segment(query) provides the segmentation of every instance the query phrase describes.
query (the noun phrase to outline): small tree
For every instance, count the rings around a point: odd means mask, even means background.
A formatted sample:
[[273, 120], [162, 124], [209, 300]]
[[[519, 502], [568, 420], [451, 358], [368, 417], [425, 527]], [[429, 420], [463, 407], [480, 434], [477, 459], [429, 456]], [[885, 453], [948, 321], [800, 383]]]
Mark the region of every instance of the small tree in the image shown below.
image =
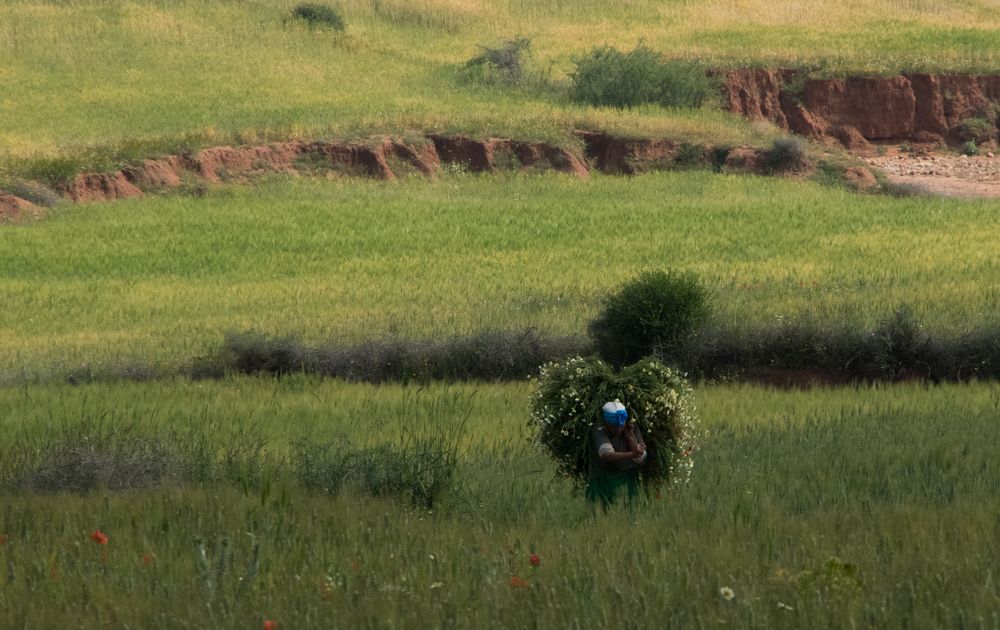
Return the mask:
[[613, 365], [620, 366], [637, 361], [642, 357], [654, 354], [666, 357], [675, 354], [682, 342], [710, 313], [708, 292], [695, 275], [668, 270], [645, 272], [605, 299], [603, 312], [589, 324], [589, 331], [599, 355]]

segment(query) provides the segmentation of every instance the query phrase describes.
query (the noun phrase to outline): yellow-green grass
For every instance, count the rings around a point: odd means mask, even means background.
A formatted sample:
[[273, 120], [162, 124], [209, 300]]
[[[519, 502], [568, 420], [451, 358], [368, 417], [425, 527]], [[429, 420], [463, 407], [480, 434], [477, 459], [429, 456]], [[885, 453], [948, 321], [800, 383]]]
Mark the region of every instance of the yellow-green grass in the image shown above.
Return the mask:
[[341, 344], [395, 336], [440, 338], [477, 331], [534, 327], [545, 333], [582, 334], [606, 294], [641, 271], [671, 267], [697, 273], [709, 287], [719, 323], [744, 329], [804, 318], [823, 328], [839, 325], [872, 326], [905, 303], [930, 330], [949, 333], [997, 321], [1000, 216], [992, 203], [941, 199], [864, 196], [802, 182], [690, 172], [620, 178], [597, 176], [586, 182], [560, 175], [444, 177], [434, 182], [415, 177], [396, 184], [367, 181], [274, 178], [257, 186], [214, 189], [202, 198], [172, 196], [66, 208], [41, 222], [0, 228], [4, 272], [0, 280], [0, 364], [5, 374], [55, 367], [62, 369], [130, 357], [167, 362], [184, 360], [221, 341], [225, 331], [249, 329]]
[[[454, 485], [433, 511], [411, 508], [404, 498], [308, 492], [284, 468], [263, 484], [176, 485], [122, 493], [97, 491], [85, 496], [4, 493], [0, 532], [0, 623], [5, 627], [73, 627], [254, 628], [270, 618], [285, 627], [604, 627], [620, 623], [624, 612], [637, 627], [833, 628], [992, 627], [1000, 601], [992, 575], [998, 559], [996, 494], [1000, 489], [996, 389], [990, 385], [909, 386], [785, 392], [743, 386], [699, 388], [695, 393], [705, 429], [691, 482], [629, 511], [592, 514], [585, 500], [555, 476], [553, 463], [524, 440], [528, 384], [436, 386], [420, 391], [294, 378], [279, 380], [243, 378], [213, 383], [170, 382], [80, 386], [55, 385], [0, 389], [0, 451], [7, 458], [12, 440], [25, 433], [39, 435], [64, 422], [136, 424], [141, 432], [203, 422], [208, 448], [226, 449], [228, 430], [252, 423], [261, 427], [271, 450], [303, 435], [380, 442], [417, 416], [456, 431], [465, 418], [466, 436]], [[88, 538], [98, 528], [109, 538], [106, 547]], [[532, 552], [540, 555], [537, 569], [528, 562]], [[510, 586], [515, 575], [528, 586]]]
[[[917, 0], [819, 1], [709, 0], [702, 2], [635, 0], [570, 1], [348, 0], [337, 3], [349, 27], [343, 35], [286, 20], [296, 0], [254, 0], [242, 3], [162, 0], [46, 2], [38, 0], [12, 0], [0, 6], [0, 137], [1, 157], [17, 159], [62, 154], [101, 165], [115, 157], [181, 146], [325, 134], [349, 137], [434, 130], [569, 141], [569, 131], [581, 127], [736, 144], [761, 141], [761, 134], [735, 118], [712, 111], [668, 111], [654, 107], [630, 112], [585, 108], [568, 104], [562, 90], [575, 57], [602, 43], [629, 49], [641, 40], [670, 56], [696, 58], [721, 67], [753, 65], [823, 67], [825, 72], [883, 73], [914, 69], [989, 72], [1000, 68], [1000, 19], [992, 1], [974, 0], [946, 4]], [[480, 49], [519, 34], [532, 37], [536, 70], [546, 71], [549, 81], [523, 89], [490, 89], [461, 84], [456, 69]]]

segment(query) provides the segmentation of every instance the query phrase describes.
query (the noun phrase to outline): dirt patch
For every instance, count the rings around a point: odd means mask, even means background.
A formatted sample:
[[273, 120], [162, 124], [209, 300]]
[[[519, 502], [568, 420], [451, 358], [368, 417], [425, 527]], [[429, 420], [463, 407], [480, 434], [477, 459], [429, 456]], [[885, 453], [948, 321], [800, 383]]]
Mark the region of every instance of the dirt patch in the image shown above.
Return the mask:
[[44, 215], [44, 209], [28, 201], [7, 193], [0, 192], [0, 224], [5, 223], [20, 223], [26, 220], [34, 220], [40, 218]]
[[185, 170], [184, 160], [176, 155], [162, 159], [145, 159], [140, 165], [126, 168], [122, 171], [128, 181], [138, 188], [143, 190], [173, 188], [181, 185], [182, 181], [181, 173]]
[[836, 139], [847, 149], [853, 153], [858, 154], [868, 154], [872, 152], [872, 146], [860, 131], [855, 127], [848, 125], [840, 125], [829, 129], [830, 135]]
[[586, 158], [599, 170], [606, 173], [631, 175], [656, 170], [668, 170], [675, 168], [680, 144], [669, 139], [659, 138], [629, 138], [617, 137], [602, 133], [583, 132], [579, 134], [584, 143]]
[[783, 87], [794, 77], [795, 71], [767, 69], [744, 69], [726, 73], [723, 92], [724, 107], [731, 111], [740, 113], [752, 119], [770, 120], [782, 128], [790, 128], [785, 109], [794, 104], [790, 100], [787, 104], [782, 102]]
[[879, 183], [876, 177], [867, 169], [860, 167], [852, 167], [844, 170], [843, 175], [846, 182], [857, 191], [867, 191], [872, 190], [878, 187]]
[[407, 166], [426, 177], [435, 177], [440, 170], [440, 159], [433, 142], [421, 142], [413, 144], [398, 141], [386, 140], [383, 149], [385, 158], [394, 174], [401, 175]]
[[302, 147], [301, 143], [290, 142], [248, 147], [215, 147], [203, 150], [194, 155], [192, 159], [192, 166], [202, 178], [211, 183], [218, 183], [224, 181], [243, 181], [248, 178], [270, 173], [290, 173], [295, 171], [294, 162]]
[[132, 183], [128, 179], [122, 171], [109, 174], [83, 174], [79, 175], [71, 181], [64, 191], [64, 195], [75, 203], [84, 203], [143, 197], [143, 192]]
[[452, 137], [433, 135], [431, 139], [441, 162], [463, 165], [473, 172], [490, 172], [495, 170], [493, 153], [495, 148], [495, 141], [489, 140], [475, 140], [464, 136]]
[[1000, 158], [986, 156], [972, 156], [941, 154], [929, 154], [917, 155], [899, 151], [898, 146], [886, 150], [886, 155], [868, 158], [866, 162], [884, 172], [891, 183], [912, 188], [917, 192], [963, 198], [1000, 198]]
[[737, 147], [728, 152], [723, 165], [723, 170], [727, 172], [739, 172], [758, 173], [763, 171], [765, 162], [765, 156], [762, 152], [752, 147]]

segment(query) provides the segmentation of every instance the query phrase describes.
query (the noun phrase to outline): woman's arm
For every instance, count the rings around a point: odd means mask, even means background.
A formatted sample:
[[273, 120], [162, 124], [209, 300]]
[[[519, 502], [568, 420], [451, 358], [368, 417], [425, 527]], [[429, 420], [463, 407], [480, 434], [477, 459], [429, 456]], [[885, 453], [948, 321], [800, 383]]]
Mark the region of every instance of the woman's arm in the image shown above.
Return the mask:
[[640, 431], [634, 424], [630, 424], [627, 429], [626, 434], [626, 440], [630, 448], [633, 452], [634, 456], [631, 460], [635, 464], [640, 465], [644, 464], [646, 460], [646, 448]]
[[635, 425], [630, 424], [626, 429], [625, 436], [629, 449], [639, 455], [645, 452], [646, 448], [640, 432]]
[[638, 456], [633, 450], [622, 452], [617, 452], [611, 442], [606, 432], [600, 429], [595, 429], [594, 438], [599, 458], [603, 461], [608, 462], [624, 461]]
[[642, 455], [632, 451], [618, 452], [613, 450], [601, 452], [600, 456], [603, 461], [619, 461], [632, 460]]

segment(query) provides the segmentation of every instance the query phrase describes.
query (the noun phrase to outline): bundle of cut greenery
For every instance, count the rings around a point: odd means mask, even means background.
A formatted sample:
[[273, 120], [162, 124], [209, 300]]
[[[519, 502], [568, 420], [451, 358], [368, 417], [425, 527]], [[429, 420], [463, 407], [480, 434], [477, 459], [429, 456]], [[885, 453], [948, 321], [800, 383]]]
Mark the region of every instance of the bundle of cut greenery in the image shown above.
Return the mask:
[[697, 435], [697, 421], [691, 399], [691, 388], [682, 374], [654, 359], [644, 359], [617, 372], [600, 359], [576, 357], [563, 362], [545, 364], [535, 379], [529, 424], [534, 429], [534, 438], [556, 461], [560, 472], [573, 478], [582, 484], [587, 481], [593, 449], [591, 444], [593, 428], [602, 421], [601, 408], [605, 402], [617, 400], [625, 405], [631, 419], [641, 430], [647, 447], [648, 457], [640, 475], [646, 487], [683, 482], [690, 478]]

